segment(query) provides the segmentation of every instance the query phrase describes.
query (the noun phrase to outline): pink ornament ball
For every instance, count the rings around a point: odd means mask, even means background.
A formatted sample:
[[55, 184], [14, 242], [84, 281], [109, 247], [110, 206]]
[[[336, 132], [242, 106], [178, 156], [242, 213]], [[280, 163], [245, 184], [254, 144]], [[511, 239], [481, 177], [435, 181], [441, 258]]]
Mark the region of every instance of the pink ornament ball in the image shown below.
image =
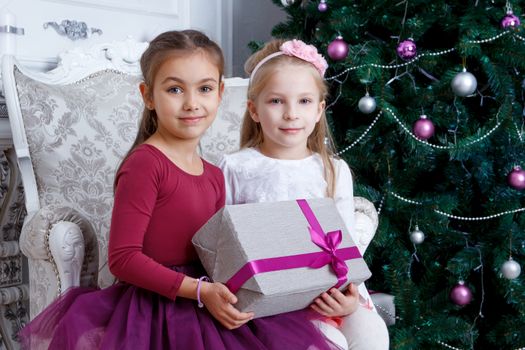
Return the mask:
[[318, 11], [321, 12], [326, 12], [328, 10], [328, 6], [326, 2], [326, 0], [321, 0], [318, 6]]
[[470, 289], [465, 285], [463, 281], [461, 281], [455, 286], [454, 286], [450, 293], [449, 297], [456, 305], [460, 306], [464, 306], [468, 304], [472, 301], [472, 293]]
[[515, 166], [511, 172], [508, 175], [507, 179], [510, 186], [518, 190], [521, 190], [525, 189], [525, 170], [524, 170], [519, 166]]
[[419, 120], [416, 121], [413, 126], [413, 132], [417, 138], [422, 140], [426, 140], [433, 136], [435, 129], [433, 124], [432, 121], [430, 121], [426, 115], [422, 115]]
[[518, 27], [521, 23], [519, 17], [515, 16], [512, 12], [508, 12], [502, 19], [500, 23], [502, 28], [506, 29], [510, 29]]
[[399, 57], [403, 59], [404, 60], [409, 60], [416, 56], [417, 52], [417, 48], [415, 43], [412, 39], [408, 39], [399, 43], [396, 50]]
[[343, 40], [342, 36], [339, 36], [331, 42], [328, 46], [327, 51], [328, 55], [332, 60], [336, 61], [343, 60], [347, 57], [349, 50], [348, 44]]

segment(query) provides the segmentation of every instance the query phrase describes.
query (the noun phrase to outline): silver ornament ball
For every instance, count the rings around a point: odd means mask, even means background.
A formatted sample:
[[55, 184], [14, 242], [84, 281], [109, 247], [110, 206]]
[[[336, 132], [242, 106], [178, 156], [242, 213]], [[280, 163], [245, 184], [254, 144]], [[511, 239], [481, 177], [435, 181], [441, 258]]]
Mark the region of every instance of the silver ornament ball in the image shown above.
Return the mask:
[[281, 0], [282, 5], [285, 7], [287, 7], [291, 5], [296, 1], [294, 0]]
[[410, 239], [412, 243], [416, 244], [420, 244], [424, 242], [425, 238], [425, 234], [420, 230], [419, 230], [418, 226], [416, 226], [414, 232], [413, 230], [410, 234]]
[[510, 280], [515, 279], [521, 274], [521, 266], [515, 261], [511, 258], [502, 265], [500, 270], [502, 274], [505, 278]]
[[453, 79], [451, 83], [451, 87], [454, 93], [458, 96], [464, 97], [470, 95], [476, 91], [477, 85], [477, 81], [474, 75], [464, 69], [463, 72], [458, 73]]
[[374, 98], [372, 97], [367, 93], [366, 95], [359, 100], [358, 104], [358, 108], [361, 112], [365, 114], [369, 114], [375, 111], [376, 107], [376, 102]]

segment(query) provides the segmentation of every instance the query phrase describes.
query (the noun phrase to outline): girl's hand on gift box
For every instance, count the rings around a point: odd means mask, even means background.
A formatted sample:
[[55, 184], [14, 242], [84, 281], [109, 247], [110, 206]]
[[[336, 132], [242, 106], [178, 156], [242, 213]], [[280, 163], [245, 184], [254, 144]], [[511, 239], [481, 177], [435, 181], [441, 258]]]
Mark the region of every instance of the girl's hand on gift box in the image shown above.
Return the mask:
[[324, 316], [330, 317], [345, 316], [349, 315], [356, 311], [359, 305], [359, 295], [357, 287], [352, 283], [350, 283], [346, 291], [343, 293], [336, 288], [332, 288], [327, 292], [322, 293], [310, 306], [314, 310]]
[[225, 328], [232, 330], [241, 326], [252, 319], [254, 316], [253, 312], [240, 312], [233, 306], [237, 301], [237, 297], [232, 293], [229, 290], [226, 286], [218, 282], [211, 283], [207, 282], [203, 282], [200, 293], [202, 302], [215, 319], [217, 319]]

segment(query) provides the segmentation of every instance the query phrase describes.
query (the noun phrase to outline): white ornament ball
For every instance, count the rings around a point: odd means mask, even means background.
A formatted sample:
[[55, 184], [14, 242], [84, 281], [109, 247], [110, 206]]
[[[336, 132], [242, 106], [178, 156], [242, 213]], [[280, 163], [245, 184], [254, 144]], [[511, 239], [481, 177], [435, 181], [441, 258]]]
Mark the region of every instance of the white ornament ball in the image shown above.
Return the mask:
[[477, 85], [477, 81], [474, 75], [464, 69], [463, 72], [458, 73], [453, 79], [451, 83], [451, 87], [454, 93], [458, 96], [464, 97], [470, 95], [476, 91]]
[[505, 278], [510, 280], [515, 279], [521, 274], [521, 266], [515, 261], [511, 258], [503, 264], [500, 269], [502, 274]]
[[358, 104], [358, 108], [361, 112], [365, 114], [369, 114], [375, 111], [377, 105], [375, 100], [372, 96], [371, 98], [367, 92], [366, 95], [359, 100]]
[[420, 244], [424, 242], [425, 238], [425, 234], [420, 230], [419, 230], [418, 226], [416, 226], [414, 232], [413, 230], [410, 234], [410, 239], [412, 243], [416, 244]]

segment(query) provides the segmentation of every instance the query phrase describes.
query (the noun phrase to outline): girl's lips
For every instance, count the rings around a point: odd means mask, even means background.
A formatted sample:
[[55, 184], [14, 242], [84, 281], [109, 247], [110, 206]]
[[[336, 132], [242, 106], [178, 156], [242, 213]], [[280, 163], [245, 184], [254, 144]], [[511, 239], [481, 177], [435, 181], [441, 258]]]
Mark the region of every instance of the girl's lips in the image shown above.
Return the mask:
[[193, 116], [189, 117], [182, 117], [178, 119], [182, 120], [184, 123], [193, 124], [198, 123], [198, 122], [206, 117], [203, 116]]
[[278, 129], [285, 133], [289, 133], [292, 134], [300, 132], [303, 129], [301, 128], [280, 128]]

